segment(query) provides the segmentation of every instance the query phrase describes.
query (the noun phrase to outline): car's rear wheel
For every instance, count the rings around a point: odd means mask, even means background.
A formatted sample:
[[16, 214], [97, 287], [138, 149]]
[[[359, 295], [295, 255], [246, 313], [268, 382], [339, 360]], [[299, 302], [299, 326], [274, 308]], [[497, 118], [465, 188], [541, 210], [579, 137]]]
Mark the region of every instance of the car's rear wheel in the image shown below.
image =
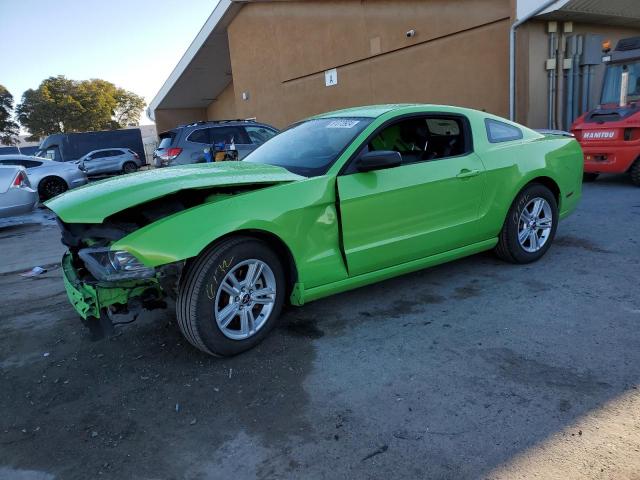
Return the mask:
[[135, 162], [125, 162], [123, 166], [123, 173], [128, 174], [137, 171], [138, 167]]
[[495, 251], [498, 256], [508, 262], [521, 264], [533, 262], [542, 257], [550, 247], [556, 232], [558, 221], [558, 211], [556, 198], [548, 188], [540, 184], [530, 184], [521, 191], [512, 204], [499, 236], [499, 241]]
[[190, 343], [206, 353], [218, 356], [236, 355], [253, 347], [263, 340], [276, 323], [283, 305], [286, 288], [284, 271], [279, 257], [262, 241], [247, 237], [238, 237], [227, 240], [208, 249], [188, 267], [180, 283], [176, 306], [178, 324], [183, 334]]
[[640, 158], [638, 158], [634, 163], [631, 168], [629, 172], [630, 172], [631, 179], [632, 181], [636, 186], [640, 186]]
[[599, 175], [598, 173], [594, 173], [584, 172], [583, 175], [583, 182], [593, 182], [597, 179]]
[[68, 188], [67, 184], [62, 178], [58, 177], [46, 177], [40, 181], [38, 187], [38, 191], [39, 197], [41, 201], [45, 201], [50, 199], [65, 192]]

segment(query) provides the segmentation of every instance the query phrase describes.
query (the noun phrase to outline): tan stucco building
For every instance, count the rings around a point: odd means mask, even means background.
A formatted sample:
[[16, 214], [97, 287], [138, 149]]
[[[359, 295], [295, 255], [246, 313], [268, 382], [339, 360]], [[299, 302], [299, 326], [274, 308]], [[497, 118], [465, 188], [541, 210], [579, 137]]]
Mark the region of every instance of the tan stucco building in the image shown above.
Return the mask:
[[[518, 27], [515, 45], [515, 119], [535, 128], [567, 128], [567, 76], [573, 76], [577, 106], [572, 111], [580, 113], [584, 99], [591, 108], [597, 103], [603, 65], [585, 65], [579, 51], [571, 62], [571, 45], [595, 44], [598, 51], [600, 41], [640, 35], [640, 0], [353, 0], [266, 0], [244, 1], [220, 0], [199, 34], [149, 106], [149, 116], [155, 120], [159, 132], [180, 124], [202, 120], [252, 118], [281, 127], [310, 115], [334, 109], [366, 104], [414, 102], [454, 104], [508, 116], [510, 111], [510, 30], [515, 21], [523, 20], [547, 3], [548, 7]], [[558, 47], [550, 50], [549, 41], [555, 41]]]

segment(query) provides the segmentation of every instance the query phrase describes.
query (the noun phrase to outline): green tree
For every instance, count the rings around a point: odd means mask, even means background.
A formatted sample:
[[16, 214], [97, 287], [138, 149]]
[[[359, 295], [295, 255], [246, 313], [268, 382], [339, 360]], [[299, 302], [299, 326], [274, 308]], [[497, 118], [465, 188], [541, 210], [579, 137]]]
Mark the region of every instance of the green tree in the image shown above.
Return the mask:
[[116, 102], [116, 107], [114, 113], [114, 119], [121, 127], [134, 125], [138, 125], [140, 116], [146, 105], [144, 98], [132, 92], [122, 89], [117, 89], [115, 96]]
[[19, 128], [18, 124], [12, 120], [13, 102], [13, 97], [9, 91], [2, 85], [0, 85], [0, 144], [7, 145], [13, 145], [18, 142]]
[[99, 79], [77, 81], [68, 79], [63, 76], [46, 78], [37, 89], [31, 89], [24, 92], [21, 103], [16, 108], [18, 120], [30, 133], [32, 137], [41, 137], [55, 133], [114, 129], [138, 123], [138, 119], [145, 105], [142, 98], [133, 93], [117, 87], [110, 82]]

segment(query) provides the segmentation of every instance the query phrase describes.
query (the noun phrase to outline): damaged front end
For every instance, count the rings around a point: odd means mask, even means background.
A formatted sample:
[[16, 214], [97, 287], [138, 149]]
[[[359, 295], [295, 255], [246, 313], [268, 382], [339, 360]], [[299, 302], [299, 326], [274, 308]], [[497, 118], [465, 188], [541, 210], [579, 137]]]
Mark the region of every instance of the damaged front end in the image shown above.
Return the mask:
[[101, 223], [66, 223], [61, 218], [57, 219], [62, 235], [62, 243], [68, 247], [68, 252], [64, 255], [62, 263], [65, 287], [69, 300], [96, 338], [112, 333], [114, 325], [132, 323], [142, 311], [166, 308], [167, 297], [175, 300], [179, 282], [185, 261], [170, 263], [150, 268], [128, 251], [111, 248], [115, 243], [135, 231], [159, 220], [205, 203], [220, 201], [231, 196], [254, 190], [256, 186], [248, 185], [239, 187], [222, 187], [181, 191], [128, 208], [109, 216]]
[[[164, 219], [181, 214], [204, 204], [223, 202], [227, 199], [282, 183], [292, 182], [303, 178], [280, 167], [242, 162], [220, 162], [219, 164], [193, 165], [141, 172], [107, 180], [73, 190], [49, 200], [45, 205], [57, 215], [62, 234], [62, 242], [69, 248], [62, 261], [65, 286], [69, 299], [77, 312], [96, 333], [108, 333], [116, 323], [130, 323], [144, 309], [150, 310], [165, 307], [167, 298], [175, 298], [186, 257], [174, 257], [164, 263], [115, 246], [127, 237]], [[166, 242], [179, 242], [182, 236], [190, 233], [186, 231], [167, 236]], [[151, 254], [163, 254], [159, 249]]]
[[[113, 251], [108, 246], [128, 233], [126, 229], [119, 229], [112, 226], [72, 224], [68, 225], [58, 219], [61, 228], [63, 241], [69, 248], [62, 258], [62, 268], [65, 289], [70, 302], [83, 321], [91, 330], [95, 337], [101, 337], [112, 332], [114, 325], [133, 322], [142, 311], [166, 307], [166, 298], [174, 296], [176, 288], [184, 262], [153, 268], [147, 267], [126, 251]], [[81, 231], [84, 235], [78, 236]]]

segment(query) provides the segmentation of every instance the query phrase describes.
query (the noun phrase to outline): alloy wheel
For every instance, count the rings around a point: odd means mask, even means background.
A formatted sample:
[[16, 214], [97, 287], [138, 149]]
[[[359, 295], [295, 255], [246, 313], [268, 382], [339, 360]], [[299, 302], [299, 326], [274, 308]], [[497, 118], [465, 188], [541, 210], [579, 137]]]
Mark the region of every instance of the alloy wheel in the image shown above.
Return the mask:
[[45, 200], [52, 198], [65, 192], [67, 188], [63, 181], [56, 178], [50, 178], [45, 180], [41, 187], [41, 191]]
[[540, 197], [535, 197], [526, 204], [520, 215], [518, 225], [518, 240], [521, 247], [526, 251], [530, 253], [534, 253], [542, 249], [549, 239], [553, 225], [553, 213], [548, 201]]
[[215, 320], [221, 332], [227, 337], [234, 340], [244, 340], [253, 336], [265, 325], [275, 305], [276, 293], [276, 281], [274, 273], [265, 262], [255, 259], [249, 259], [238, 264], [224, 276], [216, 293], [214, 311]]

